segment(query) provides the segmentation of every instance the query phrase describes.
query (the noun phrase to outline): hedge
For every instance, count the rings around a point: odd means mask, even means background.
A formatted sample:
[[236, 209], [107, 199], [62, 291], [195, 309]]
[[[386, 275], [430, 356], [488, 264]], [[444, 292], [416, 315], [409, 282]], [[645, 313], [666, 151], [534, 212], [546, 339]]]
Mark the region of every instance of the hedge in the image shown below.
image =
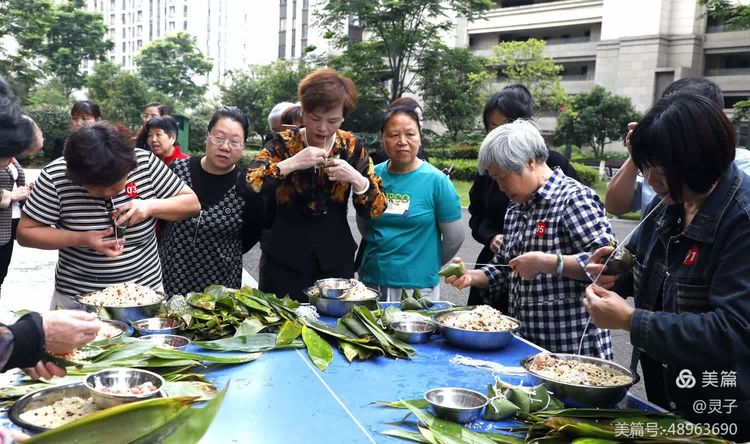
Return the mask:
[[54, 140], [65, 136], [69, 130], [70, 124], [70, 113], [68, 109], [58, 108], [36, 108], [25, 111], [35, 121], [42, 131], [44, 138], [43, 152], [45, 160], [50, 160], [52, 153]]
[[479, 145], [470, 145], [462, 144], [457, 146], [435, 148], [429, 147], [428, 152], [431, 158], [448, 159], [477, 159], [479, 150]]
[[443, 159], [430, 157], [430, 162], [432, 165], [439, 169], [449, 168], [453, 166], [451, 173], [451, 179], [456, 180], [473, 181], [478, 172], [477, 167], [477, 159]]
[[599, 174], [598, 170], [592, 167], [587, 166], [577, 162], [571, 162], [571, 165], [579, 176], [584, 184], [591, 187], [598, 182], [599, 178]]

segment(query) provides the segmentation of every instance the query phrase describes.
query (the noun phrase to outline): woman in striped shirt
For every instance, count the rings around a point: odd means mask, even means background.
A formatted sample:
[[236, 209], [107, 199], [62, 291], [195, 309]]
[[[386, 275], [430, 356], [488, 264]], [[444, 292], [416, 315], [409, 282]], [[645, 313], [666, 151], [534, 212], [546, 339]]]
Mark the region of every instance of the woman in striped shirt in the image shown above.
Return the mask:
[[[24, 209], [18, 229], [18, 241], [21, 245], [43, 249], [60, 249], [52, 307], [77, 308], [78, 304], [72, 297], [123, 282], [130, 281], [162, 291], [162, 275], [154, 229], [156, 219], [177, 221], [198, 213], [201, 206], [194, 192], [162, 162], [151, 153], [129, 146], [127, 137], [123, 135], [111, 124], [103, 122], [79, 129], [68, 138], [64, 156], [48, 164], [42, 171]], [[126, 227], [123, 238], [115, 235], [114, 225]]]

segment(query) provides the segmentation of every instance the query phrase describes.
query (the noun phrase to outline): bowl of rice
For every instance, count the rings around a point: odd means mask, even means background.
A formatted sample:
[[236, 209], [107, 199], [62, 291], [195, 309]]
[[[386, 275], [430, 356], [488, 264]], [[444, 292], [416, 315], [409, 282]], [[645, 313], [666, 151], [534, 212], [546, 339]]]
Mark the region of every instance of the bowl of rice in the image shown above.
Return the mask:
[[165, 295], [148, 287], [130, 282], [126, 282], [108, 287], [98, 291], [79, 296], [77, 299], [86, 311], [98, 312], [102, 309], [106, 311], [110, 318], [127, 323], [133, 322], [141, 319], [155, 317], [158, 312], [160, 305], [166, 300]]
[[471, 310], [456, 310], [435, 314], [434, 319], [439, 330], [448, 343], [458, 348], [480, 350], [497, 350], [505, 347], [512, 342], [513, 336], [520, 328], [520, 321], [504, 315], [499, 311], [487, 305], [480, 305]]
[[341, 298], [334, 299], [321, 296], [318, 287], [314, 286], [304, 290], [305, 295], [307, 296], [311, 305], [315, 306], [317, 310], [321, 315], [333, 317], [340, 317], [346, 314], [358, 306], [364, 306], [369, 309], [374, 310], [378, 308], [378, 301], [380, 294], [378, 291], [367, 287], [357, 280], [350, 279], [351, 287]]
[[627, 368], [614, 362], [594, 357], [570, 354], [552, 354], [544, 352], [524, 358], [521, 362], [521, 366], [527, 371], [535, 384], [542, 384], [567, 406], [576, 407], [612, 407], [621, 401], [626, 395], [628, 390], [636, 381], [632, 372]]

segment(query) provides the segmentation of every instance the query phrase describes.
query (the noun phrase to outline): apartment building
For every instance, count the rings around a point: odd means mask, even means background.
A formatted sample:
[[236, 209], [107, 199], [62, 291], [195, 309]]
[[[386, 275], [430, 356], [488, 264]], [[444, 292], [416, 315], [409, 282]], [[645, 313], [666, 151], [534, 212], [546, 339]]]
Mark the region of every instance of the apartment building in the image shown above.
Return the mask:
[[462, 32], [468, 37], [468, 47], [480, 55], [489, 56], [494, 45], [502, 41], [538, 38], [547, 41], [546, 54], [563, 66], [562, 81], [567, 93], [574, 94], [589, 90], [597, 83], [617, 94], [630, 97], [638, 110], [644, 111], [669, 83], [676, 79], [689, 76], [705, 76], [716, 82], [723, 90], [727, 109], [750, 96], [750, 30], [738, 31], [729, 30], [721, 23], [708, 19], [695, 0], [502, 0], [482, 18], [469, 23], [458, 21]]
[[[272, 17], [278, 18], [278, 45], [277, 60], [290, 60], [304, 58], [306, 50], [315, 48], [315, 53], [321, 55], [335, 52], [335, 50], [323, 36], [323, 30], [316, 23], [315, 11], [320, 8], [321, 0], [261, 0], [274, 3], [278, 6]], [[349, 37], [353, 40], [362, 41], [362, 29], [354, 19], [341, 26], [348, 26]]]

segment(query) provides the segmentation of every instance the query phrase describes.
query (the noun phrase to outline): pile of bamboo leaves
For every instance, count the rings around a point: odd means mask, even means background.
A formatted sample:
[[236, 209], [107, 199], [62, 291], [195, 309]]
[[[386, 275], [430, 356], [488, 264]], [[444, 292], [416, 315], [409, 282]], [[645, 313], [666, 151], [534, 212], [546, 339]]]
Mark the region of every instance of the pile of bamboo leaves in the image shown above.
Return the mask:
[[350, 313], [339, 319], [336, 325], [329, 324], [297, 314], [299, 303], [287, 297], [280, 299], [275, 296], [247, 287], [240, 290], [233, 290], [220, 286], [210, 286], [202, 293], [191, 293], [186, 296], [174, 296], [163, 306], [161, 316], [181, 318], [185, 324], [184, 333], [197, 339], [193, 344], [215, 351], [230, 351], [261, 352], [279, 348], [305, 347], [312, 362], [323, 371], [333, 360], [333, 344], [338, 347], [348, 361], [367, 359], [375, 355], [403, 358], [410, 358], [415, 352], [408, 344], [396, 339], [388, 333], [379, 319], [380, 310], [373, 312], [364, 307], [358, 307]]

